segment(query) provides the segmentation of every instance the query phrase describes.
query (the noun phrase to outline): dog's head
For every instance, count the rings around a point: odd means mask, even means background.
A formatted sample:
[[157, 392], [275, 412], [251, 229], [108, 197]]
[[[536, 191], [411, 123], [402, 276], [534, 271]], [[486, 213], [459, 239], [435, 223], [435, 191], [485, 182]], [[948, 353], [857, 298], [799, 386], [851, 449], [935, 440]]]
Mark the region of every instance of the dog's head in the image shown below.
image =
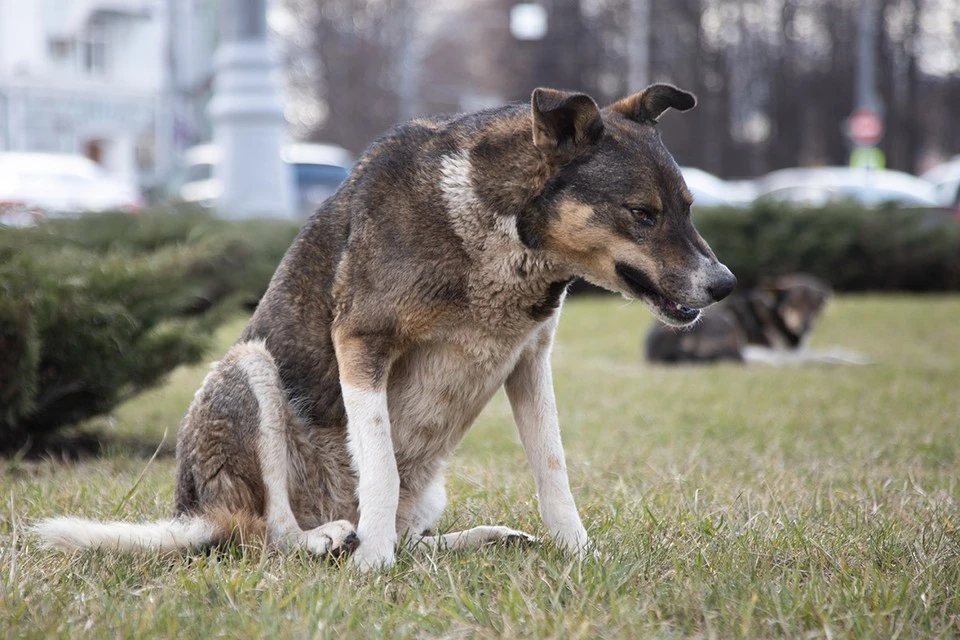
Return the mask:
[[762, 284], [758, 288], [769, 301], [768, 306], [778, 315], [787, 331], [800, 343], [806, 335], [810, 333], [832, 294], [830, 286], [823, 281], [805, 274], [795, 274], [779, 277]]
[[588, 95], [537, 88], [532, 97], [533, 140], [550, 177], [531, 209], [517, 220], [520, 239], [530, 247], [548, 250], [589, 281], [632, 298], [641, 299], [663, 322], [677, 326], [688, 325], [698, 319], [701, 309], [728, 296], [737, 282], [732, 273], [720, 262], [692, 225], [690, 211], [692, 199], [677, 164], [662, 143], [656, 124], [661, 114], [670, 107], [684, 112], [695, 105], [695, 96], [672, 86], [657, 84], [602, 109]]

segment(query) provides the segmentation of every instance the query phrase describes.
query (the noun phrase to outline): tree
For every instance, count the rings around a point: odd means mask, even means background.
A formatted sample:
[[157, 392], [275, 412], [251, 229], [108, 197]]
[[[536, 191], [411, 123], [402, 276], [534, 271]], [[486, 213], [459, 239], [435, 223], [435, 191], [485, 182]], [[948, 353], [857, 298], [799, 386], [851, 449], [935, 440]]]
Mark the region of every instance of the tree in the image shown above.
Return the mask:
[[[509, 11], [517, 0], [481, 0], [477, 2], [393, 0], [288, 0], [312, 37], [309, 52], [314, 64], [295, 57], [297, 66], [317, 68], [309, 84], [326, 117], [311, 131], [312, 138], [341, 142], [357, 152], [408, 111], [399, 105], [416, 103], [419, 112], [455, 111], [495, 103], [528, 99], [532, 88], [543, 85], [588, 91], [603, 104], [641, 88], [626, 86], [630, 0], [541, 0], [550, 15], [547, 33], [541, 42], [519, 42], [509, 34]], [[675, 0], [651, 3], [651, 78], [683, 86], [700, 96], [700, 108], [681, 117], [663, 119], [662, 134], [679, 160], [728, 177], [757, 175], [777, 168], [810, 164], [846, 164], [850, 149], [842, 127], [853, 109], [857, 22], [861, 0]], [[952, 117], [960, 87], [960, 62], [953, 53], [960, 49], [960, 5], [952, 0], [876, 0], [879, 6], [877, 88], [886, 105], [887, 135], [882, 143], [891, 167], [915, 171], [926, 155], [960, 153], [960, 119]], [[414, 83], [407, 80], [410, 59], [418, 61]]]

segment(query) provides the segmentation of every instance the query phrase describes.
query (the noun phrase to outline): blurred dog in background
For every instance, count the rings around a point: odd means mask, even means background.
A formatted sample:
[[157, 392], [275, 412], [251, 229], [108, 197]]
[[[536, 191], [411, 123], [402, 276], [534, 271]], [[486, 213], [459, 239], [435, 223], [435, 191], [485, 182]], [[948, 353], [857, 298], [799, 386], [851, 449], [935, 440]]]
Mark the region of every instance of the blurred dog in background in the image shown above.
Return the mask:
[[686, 330], [677, 330], [659, 322], [654, 323], [646, 338], [646, 356], [649, 361], [663, 363], [698, 363], [722, 361], [753, 362], [780, 365], [814, 361], [844, 364], [866, 364], [867, 360], [858, 354], [840, 349], [813, 351], [806, 347], [810, 335], [832, 293], [830, 286], [822, 280], [802, 273], [775, 278], [755, 288], [733, 294], [726, 302], [703, 314], [700, 322]]

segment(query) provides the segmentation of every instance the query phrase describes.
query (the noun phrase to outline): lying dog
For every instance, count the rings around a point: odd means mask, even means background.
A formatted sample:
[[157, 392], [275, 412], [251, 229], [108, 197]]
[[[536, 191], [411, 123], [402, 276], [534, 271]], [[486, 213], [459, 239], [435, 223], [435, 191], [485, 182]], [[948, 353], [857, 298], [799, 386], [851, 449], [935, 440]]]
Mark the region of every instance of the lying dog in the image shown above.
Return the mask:
[[397, 542], [458, 548], [527, 535], [504, 527], [480, 527], [443, 536], [425, 536], [445, 506], [443, 463], [497, 389], [504, 385], [536, 483], [541, 513], [548, 530], [562, 548], [583, 555], [591, 546], [569, 488], [549, 364], [553, 336], [568, 283], [577, 276], [644, 302], [660, 320], [679, 327], [698, 320], [700, 309], [729, 295], [736, 281], [694, 229], [690, 217], [691, 197], [675, 162], [662, 144], [655, 122], [666, 109], [690, 110], [695, 97], [669, 85], [655, 85], [601, 110], [588, 95], [538, 88], [530, 105], [514, 105], [467, 115], [411, 121], [372, 144], [337, 193], [305, 224], [277, 270], [266, 294], [238, 341], [208, 375], [181, 424], [177, 450], [176, 518], [147, 524], [101, 523], [65, 518], [43, 521], [37, 530], [49, 545], [64, 548], [200, 548], [223, 542], [235, 528], [263, 528], [268, 546], [303, 548], [322, 556], [356, 547], [349, 561], [361, 570], [393, 565]]
[[746, 361], [773, 364], [790, 364], [808, 361], [866, 364], [862, 356], [845, 350], [815, 351], [806, 348], [806, 343], [832, 292], [828, 284], [809, 275], [795, 274], [776, 278], [753, 289], [730, 296], [724, 303], [704, 313], [697, 325], [679, 331], [658, 322], [650, 329], [645, 344], [647, 359], [652, 362], [675, 363], [683, 362]]

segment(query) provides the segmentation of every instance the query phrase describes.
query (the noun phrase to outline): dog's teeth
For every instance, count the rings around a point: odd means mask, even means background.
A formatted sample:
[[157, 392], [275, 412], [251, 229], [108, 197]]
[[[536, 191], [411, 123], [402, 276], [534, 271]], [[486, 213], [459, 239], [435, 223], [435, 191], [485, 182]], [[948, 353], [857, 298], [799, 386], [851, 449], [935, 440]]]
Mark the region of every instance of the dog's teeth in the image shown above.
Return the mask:
[[676, 305], [676, 309], [678, 310], [682, 310], [682, 305], [678, 303]]

